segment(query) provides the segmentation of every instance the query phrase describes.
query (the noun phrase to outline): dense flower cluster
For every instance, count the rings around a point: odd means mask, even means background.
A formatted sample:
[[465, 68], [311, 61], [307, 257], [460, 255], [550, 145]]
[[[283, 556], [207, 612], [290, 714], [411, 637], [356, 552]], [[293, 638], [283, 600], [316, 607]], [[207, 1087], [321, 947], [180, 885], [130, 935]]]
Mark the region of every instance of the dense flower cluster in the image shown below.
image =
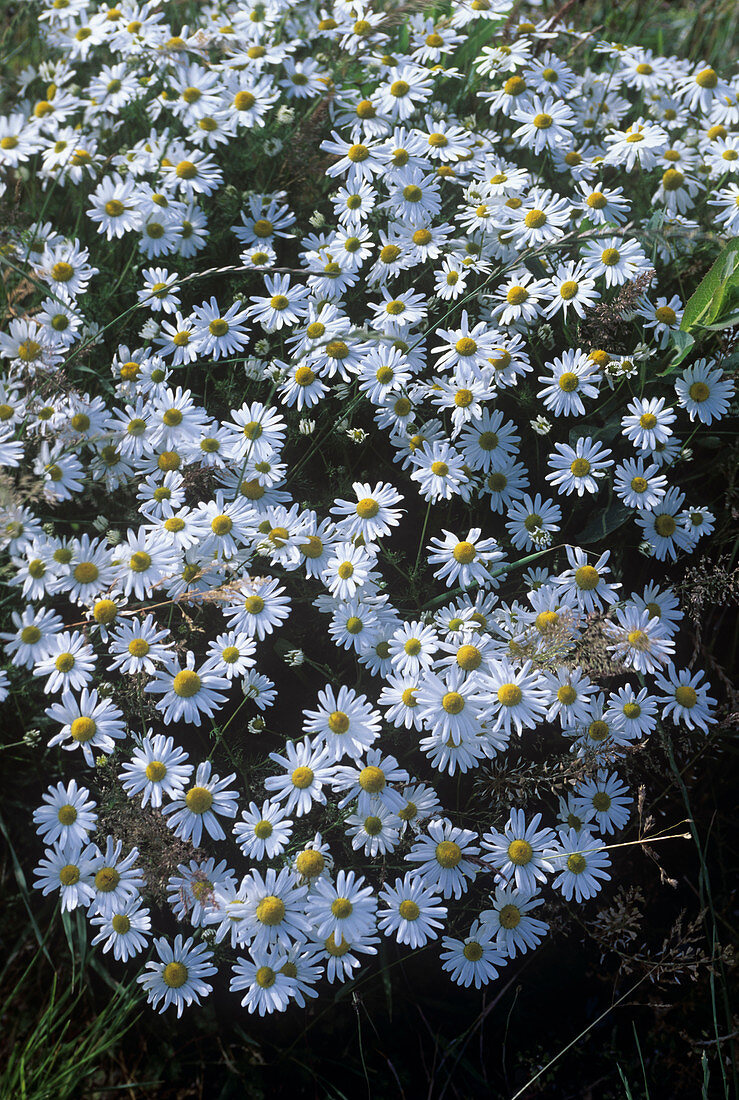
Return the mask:
[[[51, 785], [34, 817], [46, 847], [35, 885], [86, 911], [98, 944], [122, 961], [147, 949], [154, 929], [138, 852], [98, 827], [94, 766], [111, 754], [122, 792], [161, 813], [173, 836], [199, 849], [169, 880], [169, 904], [185, 933], [157, 939], [141, 980], [153, 1005], [184, 1007], [211, 991], [214, 943], [232, 948], [231, 988], [250, 1012], [268, 1013], [317, 995], [318, 983], [350, 980], [385, 935], [414, 950], [440, 938], [442, 967], [457, 984], [481, 986], [548, 933], [541, 908], [554, 890], [573, 903], [593, 897], [610, 876], [609, 837], [628, 822], [633, 798], [614, 765], [664, 721], [707, 732], [715, 702], [702, 673], [680, 667], [677, 633], [682, 614], [672, 589], [659, 579], [633, 592], [606, 551], [572, 546], [589, 508], [631, 525], [654, 563], [674, 561], [712, 531], [714, 516], [679, 486], [685, 436], [725, 415], [734, 392], [717, 359], [699, 358], [670, 377], [671, 342], [685, 303], [659, 291], [675, 258], [691, 250], [708, 224], [728, 234], [739, 226], [739, 82], [713, 69], [601, 42], [578, 72], [573, 29], [539, 23], [503, 26], [509, 7], [498, 0], [454, 0], [447, 15], [393, 18], [356, 0], [329, 4], [239, 1], [200, 5], [196, 27], [172, 28], [159, 4], [53, 0], [39, 14], [49, 61], [23, 72], [15, 109], [0, 120], [0, 188], [34, 179], [41, 192], [32, 231], [14, 231], [4, 256], [41, 291], [26, 315], [16, 312], [0, 336], [0, 462], [7, 473], [31, 471], [39, 486], [36, 503], [6, 496], [0, 526], [19, 603], [3, 639], [13, 684], [36, 677], [48, 700], [49, 744], [70, 751], [81, 778]], [[186, 748], [193, 727], [212, 726], [247, 702], [261, 714], [231, 726], [222, 740], [257, 739], [279, 691], [261, 659], [298, 610], [333, 644], [341, 674], [324, 668], [320, 688], [302, 699], [255, 786]], [[463, 806], [445, 808], [436, 788], [515, 749], [525, 754], [543, 730], [558, 731], [582, 768], [565, 798], [534, 813], [510, 806], [474, 830]], [[328, 509], [314, 509], [293, 486], [319, 443], [315, 420], [326, 407], [336, 437], [387, 449], [398, 469], [346, 478]], [[319, 167], [314, 212], [298, 217], [287, 190], [267, 187], [273, 165], [300, 139]], [[115, 323], [100, 329], [90, 308], [112, 250], [122, 248], [133, 289]], [[424, 525], [409, 536], [432, 590], [414, 609], [393, 571], [414, 568], [388, 550], [410, 512]], [[244, 399], [223, 410], [181, 382], [236, 370]], [[596, 622], [617, 677], [603, 690], [582, 665], [582, 641]], [[221, 275], [197, 260], [234, 200], [239, 213], [215, 260]], [[595, 307], [608, 305], [622, 326], [612, 345], [592, 342]], [[78, 219], [75, 233], [43, 219], [61, 197]], [[224, 287], [236, 271], [244, 293], [199, 295], [199, 279]], [[172, 612], [198, 613], [199, 631], [174, 630]], [[538, 559], [513, 592], [522, 553]], [[108, 497], [107, 526], [90, 518]], [[248, 148], [248, 174], [233, 158]], [[287, 665], [312, 659], [293, 650]]]

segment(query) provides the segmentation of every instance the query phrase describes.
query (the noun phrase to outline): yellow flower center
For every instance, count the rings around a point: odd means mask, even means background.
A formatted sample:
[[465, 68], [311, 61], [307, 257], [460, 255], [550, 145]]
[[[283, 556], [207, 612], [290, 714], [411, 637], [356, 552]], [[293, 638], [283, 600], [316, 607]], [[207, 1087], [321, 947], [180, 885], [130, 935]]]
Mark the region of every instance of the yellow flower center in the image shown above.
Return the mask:
[[512, 305], [520, 305], [529, 299], [529, 292], [525, 287], [519, 286], [514, 286], [508, 290], [506, 297], [507, 302]]
[[344, 341], [338, 340], [332, 340], [326, 346], [326, 353], [329, 357], [342, 360], [348, 356], [349, 352], [348, 346]]
[[187, 982], [188, 976], [188, 970], [186, 966], [180, 962], [170, 962], [164, 968], [162, 972], [162, 978], [167, 987], [175, 989], [180, 988]]
[[140, 573], [146, 572], [150, 567], [152, 563], [152, 558], [146, 551], [136, 551], [131, 556], [129, 563], [129, 567], [133, 572]]
[[383, 790], [386, 784], [386, 778], [382, 770], [375, 766], [367, 766], [360, 772], [359, 779], [359, 785], [366, 793], [375, 794]]
[[72, 804], [67, 804], [59, 808], [57, 816], [59, 823], [64, 826], [68, 826], [72, 824], [76, 821], [78, 814], [76, 809]]
[[327, 939], [324, 944], [325, 949], [330, 956], [337, 957], [341, 957], [349, 951], [350, 945], [342, 935], [340, 943], [337, 944], [333, 932]]
[[347, 151], [346, 155], [348, 159], [354, 163], [360, 163], [366, 160], [369, 156], [369, 150], [363, 143], [353, 143]]
[[446, 840], [437, 844], [435, 851], [436, 860], [442, 868], [449, 869], [455, 868], [462, 859], [462, 851], [459, 845], [453, 841]]
[[696, 691], [690, 685], [681, 685], [676, 688], [675, 693], [675, 699], [680, 706], [690, 710], [696, 705], [698, 698]]
[[82, 716], [73, 720], [70, 727], [70, 734], [73, 740], [79, 743], [85, 743], [91, 740], [95, 735], [97, 728], [96, 722], [88, 716]]
[[518, 705], [522, 699], [522, 693], [520, 687], [516, 684], [511, 682], [501, 685], [497, 691], [497, 696], [498, 700], [503, 706], [512, 707]]
[[356, 514], [362, 519], [370, 519], [377, 515], [380, 509], [379, 503], [372, 498], [368, 497], [360, 500], [356, 507]]
[[575, 573], [575, 582], [579, 589], [587, 591], [595, 589], [599, 582], [600, 576], [596, 569], [590, 565], [586, 565], [578, 568]]
[[527, 213], [524, 219], [525, 225], [529, 228], [540, 228], [546, 223], [547, 219], [546, 213], [538, 209], [534, 209]]
[[673, 517], [667, 514], [663, 514], [658, 516], [655, 522], [655, 530], [658, 535], [664, 538], [669, 538], [674, 534], [677, 525]]
[[710, 394], [709, 387], [703, 382], [698, 381], [691, 384], [689, 391], [689, 395], [692, 400], [697, 403], [701, 403], [707, 400]]
[[148, 781], [155, 783], [160, 783], [164, 778], [167, 773], [167, 767], [161, 760], [152, 760], [147, 766], [145, 770], [145, 774]]
[[664, 172], [662, 179], [662, 185], [665, 191], [674, 191], [679, 189], [682, 185], [684, 181], [684, 175], [681, 171], [671, 168]]
[[465, 704], [464, 698], [459, 692], [452, 691], [446, 693], [442, 698], [441, 702], [443, 708], [448, 714], [457, 715], [463, 711]]
[[224, 514], [216, 515], [211, 522], [211, 529], [216, 536], [223, 536], [229, 533], [233, 527], [233, 522], [230, 516]]
[[61, 868], [59, 872], [59, 881], [62, 886], [68, 886], [76, 884], [80, 878], [80, 872], [79, 867], [69, 864]]
[[510, 842], [508, 849], [508, 856], [511, 862], [518, 866], [523, 866], [529, 863], [533, 857], [533, 849], [530, 843], [524, 839], [517, 839]]
[[88, 584], [92, 583], [98, 579], [99, 573], [98, 567], [92, 562], [82, 562], [77, 565], [73, 571], [74, 580], [82, 584]]
[[96, 874], [94, 880], [95, 888], [100, 892], [106, 893], [114, 891], [117, 887], [120, 881], [120, 873], [113, 867], [102, 867]]
[[592, 741], [600, 742], [605, 739], [609, 733], [609, 728], [607, 723], [601, 720], [596, 720], [589, 725], [588, 730], [588, 735]]
[[195, 178], [197, 176], [198, 172], [196, 165], [190, 161], [186, 160], [182, 160], [177, 166], [175, 170], [175, 174], [179, 179], [188, 180]]
[[472, 562], [476, 556], [476, 548], [471, 542], [463, 540], [457, 543], [453, 551], [453, 556], [456, 561], [461, 564], [467, 564]]
[[291, 779], [294, 786], [301, 790], [306, 789], [311, 786], [314, 778], [314, 773], [312, 769], [308, 767], [303, 766], [297, 768], [292, 772]]
[[567, 860], [567, 868], [574, 874], [581, 874], [586, 868], [587, 863], [585, 857], [580, 853], [571, 853]]
[[273, 831], [273, 825], [269, 821], [262, 819], [256, 823], [254, 827], [254, 834], [259, 839], [266, 839], [272, 835]]
[[201, 689], [201, 679], [199, 675], [192, 670], [185, 669], [179, 672], [175, 675], [172, 686], [173, 691], [179, 698], [190, 698], [198, 694]]
[[298, 854], [296, 861], [296, 868], [299, 874], [306, 878], [314, 878], [321, 874], [325, 866], [325, 858], [319, 851], [312, 849], [308, 849]]
[[476, 646], [468, 644], [460, 647], [457, 652], [456, 657], [457, 663], [463, 670], [468, 671], [476, 669], [480, 666], [482, 659], [482, 653]]
[[53, 280], [59, 282], [67, 282], [71, 280], [74, 274], [74, 269], [71, 264], [62, 261], [53, 265], [50, 273]]
[[350, 725], [350, 718], [346, 713], [339, 711], [334, 711], [329, 716], [327, 724], [331, 732], [338, 735], [346, 733]]
[[193, 786], [187, 793], [185, 797], [185, 802], [187, 807], [193, 814], [202, 815], [209, 811], [213, 803], [213, 795], [208, 789], [200, 786]]
[[571, 463], [570, 470], [574, 477], [581, 478], [589, 474], [591, 467], [590, 461], [582, 457], [578, 457]]
[[560, 687], [557, 692], [557, 698], [560, 703], [566, 706], [570, 706], [577, 698], [577, 693], [574, 687], [568, 683]]
[[521, 920], [521, 912], [518, 907], [512, 904], [507, 904], [500, 909], [499, 914], [500, 925], [505, 929], [509, 930], [517, 927]]
[[261, 900], [258, 905], [256, 911], [256, 917], [263, 924], [267, 926], [274, 926], [280, 923], [284, 919], [285, 913], [285, 906], [283, 901], [279, 898], [273, 895], [268, 895]]
[[277, 981], [277, 976], [274, 970], [270, 967], [265, 965], [257, 969], [255, 973], [255, 983], [261, 988], [270, 988]]
[[718, 83], [718, 76], [714, 70], [710, 67], [700, 71], [695, 77], [695, 81], [701, 88], [708, 89], [714, 89]]
[[559, 622], [559, 615], [554, 611], [544, 611], [538, 614], [535, 621], [535, 626], [538, 631], [543, 634], [547, 633], [554, 629]]
[[353, 905], [350, 900], [344, 897], [338, 897], [331, 903], [331, 911], [334, 917], [341, 920], [347, 919], [353, 911]]

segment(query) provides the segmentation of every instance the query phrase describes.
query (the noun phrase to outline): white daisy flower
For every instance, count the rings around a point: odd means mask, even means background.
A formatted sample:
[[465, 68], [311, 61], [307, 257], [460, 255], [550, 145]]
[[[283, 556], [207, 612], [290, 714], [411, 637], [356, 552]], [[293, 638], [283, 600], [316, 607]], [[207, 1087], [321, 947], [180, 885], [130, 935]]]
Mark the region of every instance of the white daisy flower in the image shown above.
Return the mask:
[[442, 939], [442, 969], [449, 973], [455, 983], [466, 988], [473, 984], [477, 990], [497, 978], [500, 970], [506, 963], [506, 958], [496, 946], [493, 929], [476, 921], [471, 927], [469, 935], [462, 941], [448, 936]]
[[707, 733], [709, 726], [715, 722], [712, 712], [717, 700], [707, 694], [710, 689], [710, 683], [701, 683], [705, 674], [700, 670], [692, 675], [689, 669], [679, 670], [670, 665], [665, 676], [655, 675], [655, 686], [665, 694], [657, 700], [658, 704], [665, 704], [662, 708], [662, 718], [669, 718], [676, 723], [684, 723], [690, 730], [698, 728]]
[[[52, 747], [59, 744], [68, 751], [80, 748], [89, 767], [94, 767], [94, 749], [107, 754], [114, 752], [116, 740], [124, 738], [126, 734], [123, 712], [107, 698], [98, 699], [98, 690], [83, 688], [78, 700], [71, 690], [63, 690], [61, 701], [47, 708], [45, 713], [50, 718], [62, 724], [62, 729], [51, 738], [48, 744]], [[69, 737], [71, 743], [65, 743]]]
[[496, 886], [492, 899], [493, 907], [482, 911], [479, 918], [481, 925], [494, 933], [498, 950], [504, 955], [510, 958], [536, 948], [548, 931], [549, 924], [531, 915], [532, 911], [543, 904], [543, 900], [535, 893], [527, 889], [520, 889], [514, 886]]
[[95, 896], [93, 863], [99, 850], [95, 844], [86, 844], [73, 841], [66, 844], [57, 843], [51, 848], [45, 849], [44, 856], [40, 861], [34, 872], [37, 877], [33, 884], [35, 889], [40, 889], [44, 895], [59, 890], [62, 913], [73, 910], [80, 906], [87, 907]]
[[602, 447], [599, 441], [593, 441], [589, 436], [576, 439], [574, 448], [568, 444], [556, 443], [548, 461], [550, 472], [546, 474], [546, 480], [557, 486], [559, 492], [568, 495], [576, 491], [579, 497], [586, 493], [595, 494], [599, 489], [598, 481], [606, 476], [606, 471], [615, 461], [610, 457], [612, 450]]
[[719, 368], [713, 368], [709, 360], [700, 359], [685, 370], [675, 383], [675, 388], [679, 406], [686, 409], [692, 423], [697, 419], [702, 424], [709, 425], [715, 420], [721, 419], [727, 411], [734, 393], [734, 381], [725, 377]]
[[629, 788], [621, 781], [617, 773], [610, 773], [605, 769], [599, 769], [596, 775], [582, 780], [575, 789], [577, 807], [587, 816], [594, 820], [593, 828], [597, 828], [604, 834], [611, 834], [624, 827], [630, 816], [630, 810], [633, 800], [628, 793]]
[[287, 815], [287, 810], [276, 802], [268, 800], [264, 801], [261, 810], [255, 802], [250, 802], [248, 809], [242, 810], [241, 819], [233, 828], [233, 832], [244, 855], [255, 860], [272, 859], [283, 852], [291, 836], [293, 822]]
[[123, 770], [118, 777], [123, 788], [131, 799], [142, 793], [141, 807], [150, 804], [154, 807], [161, 807], [164, 793], [171, 799], [179, 798], [193, 771], [193, 765], [188, 762], [188, 753], [174, 745], [174, 739], [158, 733], [155, 737], [147, 734], [140, 745], [134, 749], [131, 761], [122, 763]]
[[184, 721], [200, 726], [203, 716], [212, 717], [220, 708], [225, 699], [230, 683], [226, 677], [218, 675], [203, 665], [195, 672], [195, 655], [188, 650], [184, 669], [180, 667], [179, 661], [173, 657], [169, 657], [165, 668], [157, 672], [144, 688], [145, 692], [163, 696], [156, 703], [156, 709], [163, 713], [165, 723]]
[[211, 775], [211, 764], [209, 760], [198, 765], [193, 785], [186, 792], [178, 791], [175, 799], [162, 809], [163, 816], [167, 817], [167, 824], [181, 840], [191, 840], [194, 846], [199, 846], [204, 828], [210, 837], [218, 841], [226, 838], [217, 816], [236, 817], [238, 794], [233, 790], [228, 790], [228, 785], [235, 777], [234, 773], [222, 779], [217, 775]]
[[458, 899], [465, 893], [478, 871], [477, 859], [480, 850], [476, 842], [478, 835], [470, 830], [455, 827], [447, 818], [439, 818], [428, 822], [426, 834], [418, 836], [411, 849], [405, 857], [407, 861], [418, 865], [417, 874], [423, 886], [438, 890], [445, 899], [453, 896]]
[[562, 893], [567, 901], [574, 899], [578, 902], [591, 898], [602, 889], [602, 881], [610, 881], [611, 875], [605, 868], [610, 867], [611, 862], [602, 842], [596, 839], [588, 829], [584, 829], [579, 832], [571, 828], [568, 833], [560, 833], [559, 846], [553, 857], [553, 867], [557, 874], [552, 883], [553, 887]]
[[138, 848], [133, 847], [129, 853], [122, 858], [123, 843], [108, 835], [104, 852], [96, 847], [96, 854], [92, 862], [93, 883], [94, 895], [90, 903], [89, 913], [93, 915], [98, 913], [110, 918], [112, 913], [132, 899], [138, 898], [140, 888], [146, 884], [140, 869], [133, 866], [139, 856]]
[[249, 959], [243, 956], [238, 957], [234, 964], [229, 988], [232, 993], [246, 991], [241, 1001], [242, 1006], [252, 1013], [258, 1012], [260, 1016], [274, 1012], [283, 1012], [289, 1005], [291, 998], [295, 996], [296, 983], [288, 968], [288, 956], [283, 947], [280, 945], [270, 950], [252, 948]]
[[327, 798], [322, 788], [333, 781], [335, 769], [329, 750], [325, 745], [316, 748], [306, 736], [302, 742], [287, 741], [285, 747], [285, 755], [270, 753], [269, 758], [286, 770], [280, 775], [267, 777], [263, 783], [267, 792], [274, 792], [273, 798], [279, 802], [285, 800], [285, 809], [288, 814], [294, 812], [299, 817], [309, 813], [315, 801], [326, 805]]
[[448, 588], [458, 583], [463, 589], [475, 583], [485, 587], [495, 583], [490, 571], [493, 565], [504, 560], [505, 555], [494, 538], [480, 539], [481, 528], [472, 528], [464, 539], [460, 540], [450, 531], [444, 531], [444, 539], [433, 538], [427, 548], [430, 552], [427, 558], [429, 564], [442, 566], [434, 572], [434, 576], [445, 581]]
[[483, 834], [482, 847], [490, 853], [489, 862], [506, 882], [515, 882], [516, 888], [528, 890], [532, 894], [538, 890], [537, 883], [546, 881], [547, 876], [554, 870], [552, 858], [556, 850], [556, 836], [551, 828], [538, 829], [542, 814], [536, 814], [527, 826], [523, 810], [513, 809], [502, 833], [495, 831]]
[[175, 1005], [179, 1019], [185, 1006], [193, 1003], [200, 1004], [200, 998], [209, 995], [213, 987], [204, 980], [217, 972], [217, 968], [211, 965], [213, 954], [203, 943], [196, 945], [192, 937], [185, 941], [179, 934], [171, 946], [164, 936], [153, 941], [160, 961], [151, 961], [146, 964], [145, 971], [136, 979], [146, 989], [148, 1002], [155, 1008], [162, 1002], [161, 1012], [171, 1005]]
[[423, 885], [411, 871], [402, 878], [397, 877], [393, 886], [386, 884], [379, 893], [379, 900], [382, 905], [378, 912], [378, 927], [386, 936], [394, 936], [399, 944], [406, 944], [413, 949], [421, 947], [431, 939], [436, 939], [446, 920], [447, 908], [440, 904], [441, 898], [433, 889]]
[[94, 811], [98, 804], [89, 797], [90, 791], [84, 786], [78, 787], [76, 779], [72, 779], [66, 786], [61, 782], [49, 787], [42, 797], [42, 805], [34, 811], [33, 818], [38, 833], [46, 844], [57, 844], [65, 848], [72, 844], [83, 845], [87, 843], [89, 833], [95, 830], [98, 815]]

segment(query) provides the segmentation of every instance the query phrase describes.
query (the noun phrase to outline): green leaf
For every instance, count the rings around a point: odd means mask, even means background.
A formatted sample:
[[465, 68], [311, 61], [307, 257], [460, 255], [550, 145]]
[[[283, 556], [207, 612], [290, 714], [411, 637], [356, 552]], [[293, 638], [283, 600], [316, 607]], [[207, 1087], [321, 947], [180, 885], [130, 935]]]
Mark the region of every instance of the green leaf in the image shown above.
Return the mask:
[[675, 349], [675, 354], [665, 370], [659, 373], [659, 377], [664, 377], [672, 374], [689, 353], [695, 344], [695, 340], [689, 333], [678, 330], [676, 331], [672, 330], [669, 335], [670, 342]]
[[575, 544], [591, 544], [601, 540], [625, 523], [633, 513], [633, 509], [629, 508], [619, 500], [615, 500], [610, 506], [592, 519], [574, 539]]
[[734, 287], [739, 286], [739, 238], [735, 238], [726, 245], [686, 304], [680, 328], [684, 332], [689, 332], [700, 323], [714, 324], [718, 319], [726, 292]]

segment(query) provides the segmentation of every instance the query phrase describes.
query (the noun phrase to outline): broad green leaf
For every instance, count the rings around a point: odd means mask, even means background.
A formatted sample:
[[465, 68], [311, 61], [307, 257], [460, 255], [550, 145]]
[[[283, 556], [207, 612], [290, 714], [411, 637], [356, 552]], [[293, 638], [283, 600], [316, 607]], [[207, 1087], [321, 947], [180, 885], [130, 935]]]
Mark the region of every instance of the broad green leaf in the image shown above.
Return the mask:
[[686, 304], [680, 328], [684, 332], [689, 332], [702, 321], [712, 323], [716, 322], [726, 290], [735, 285], [739, 285], [739, 238], [734, 238], [725, 247]]
[[576, 545], [583, 544], [590, 544], [601, 540], [625, 523], [633, 513], [633, 509], [629, 508], [619, 500], [615, 500], [606, 510], [601, 512], [590, 521], [586, 525], [580, 533], [576, 535], [574, 541]]
[[672, 359], [664, 371], [660, 372], [659, 377], [664, 377], [674, 372], [679, 365], [690, 352], [695, 342], [694, 338], [688, 333], [680, 330], [670, 332], [669, 338], [671, 345], [676, 349]]

